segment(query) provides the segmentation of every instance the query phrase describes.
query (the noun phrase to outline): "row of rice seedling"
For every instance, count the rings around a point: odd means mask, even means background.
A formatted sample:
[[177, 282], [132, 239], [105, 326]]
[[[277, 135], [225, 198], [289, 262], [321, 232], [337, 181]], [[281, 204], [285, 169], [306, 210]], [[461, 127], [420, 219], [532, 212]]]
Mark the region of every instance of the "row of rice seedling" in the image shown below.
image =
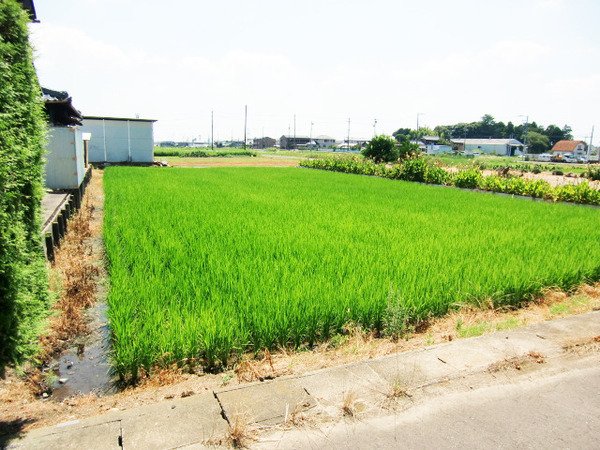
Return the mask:
[[384, 331], [391, 312], [400, 311], [404, 318], [415, 322], [446, 313], [455, 304], [492, 300], [498, 305], [519, 303], [547, 286], [570, 287], [586, 279], [600, 277], [600, 209], [501, 197], [454, 189], [338, 173], [290, 168], [217, 168], [205, 169], [116, 167], [105, 170], [105, 239], [110, 273], [109, 316], [112, 334], [114, 368], [122, 375], [136, 376], [141, 368], [192, 360], [211, 366], [226, 362], [234, 353], [267, 347], [311, 344], [341, 331], [349, 321]]
[[155, 147], [154, 152], [154, 157], [225, 157], [246, 156], [250, 156], [254, 157], [257, 156], [257, 152], [249, 150], [239, 149], [225, 149], [219, 150], [201, 149], [203, 150], [185, 147]]

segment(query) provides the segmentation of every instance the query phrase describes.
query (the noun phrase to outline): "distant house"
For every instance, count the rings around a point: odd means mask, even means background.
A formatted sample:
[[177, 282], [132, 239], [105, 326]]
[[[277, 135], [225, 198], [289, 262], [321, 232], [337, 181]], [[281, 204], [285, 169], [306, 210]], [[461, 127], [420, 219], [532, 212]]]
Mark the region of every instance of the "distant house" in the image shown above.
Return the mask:
[[275, 147], [276, 143], [276, 140], [272, 138], [268, 137], [263, 137], [261, 138], [255, 138], [253, 142], [253, 147], [251, 148], [258, 149], [262, 149], [271, 148]]
[[97, 163], [112, 162], [133, 162], [150, 163], [154, 161], [154, 152], [153, 125], [155, 120], [148, 119], [84, 116], [83, 121], [82, 131], [92, 133], [89, 149], [89, 161]]
[[525, 145], [516, 139], [454, 139], [451, 141], [460, 151], [470, 151], [507, 156], [514, 156], [522, 154], [525, 149]]
[[290, 136], [282, 135], [280, 139], [280, 148], [285, 149], [289, 149], [304, 148], [308, 147], [311, 141], [310, 137], [306, 136]]
[[330, 148], [336, 145], [336, 141], [335, 138], [325, 135], [320, 135], [315, 138], [314, 137], [314, 142], [317, 148]]
[[557, 157], [560, 156], [565, 157], [569, 156], [578, 157], [585, 156], [587, 153], [587, 144], [583, 141], [577, 141], [561, 140], [556, 143], [552, 149], [552, 154]]
[[440, 139], [438, 136], [424, 136], [417, 142], [422, 152], [429, 154], [435, 154], [448, 152], [452, 151], [452, 147], [448, 145], [439, 145], [438, 143]]
[[44, 102], [45, 111], [49, 122], [49, 130], [46, 148], [47, 152], [45, 156], [46, 162], [44, 169], [44, 179], [46, 188], [56, 190], [76, 189], [80, 186], [84, 179], [88, 167], [87, 152], [87, 142], [85, 138], [89, 139], [89, 135], [83, 133], [80, 127], [82, 123], [82, 114], [72, 105], [72, 99], [67, 92], [42, 88], [42, 98]]

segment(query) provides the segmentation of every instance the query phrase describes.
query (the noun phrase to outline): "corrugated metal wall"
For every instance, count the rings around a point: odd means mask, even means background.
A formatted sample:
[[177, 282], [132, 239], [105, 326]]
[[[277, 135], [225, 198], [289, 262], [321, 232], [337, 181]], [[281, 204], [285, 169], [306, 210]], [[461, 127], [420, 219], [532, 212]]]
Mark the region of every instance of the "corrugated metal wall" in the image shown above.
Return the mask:
[[83, 180], [85, 174], [84, 147], [81, 129], [77, 128], [59, 127], [50, 127], [47, 145], [46, 163], [44, 172], [45, 186], [50, 189], [73, 189], [78, 188]]
[[82, 131], [91, 133], [91, 138], [89, 146], [89, 162], [153, 162], [153, 122], [147, 121], [103, 119], [83, 119]]

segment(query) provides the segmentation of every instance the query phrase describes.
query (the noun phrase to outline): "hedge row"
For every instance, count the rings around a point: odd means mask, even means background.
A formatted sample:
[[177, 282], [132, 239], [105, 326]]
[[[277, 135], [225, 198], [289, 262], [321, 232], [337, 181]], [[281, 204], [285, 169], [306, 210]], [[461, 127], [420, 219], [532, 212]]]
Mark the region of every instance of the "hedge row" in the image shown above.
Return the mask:
[[257, 156], [257, 152], [246, 150], [190, 150], [175, 148], [159, 148], [154, 150], [154, 155], [157, 157], [223, 157], [246, 156]]
[[1, 0], [0, 5], [0, 375], [7, 364], [18, 364], [34, 354], [38, 335], [49, 308], [49, 295], [47, 287], [47, 275], [41, 242], [40, 223], [40, 204], [43, 193], [42, 183], [45, 125], [41, 93], [32, 60], [32, 51], [28, 40], [27, 17], [20, 4], [14, 0]]
[[330, 158], [300, 161], [300, 166], [349, 173], [359, 174], [433, 184], [453, 186], [461, 188], [473, 189], [546, 199], [546, 200], [571, 202], [583, 204], [600, 205], [600, 190], [596, 189], [585, 182], [574, 185], [565, 185], [554, 187], [544, 180], [530, 180], [518, 177], [501, 177], [496, 175], [484, 176], [479, 168], [475, 167], [460, 170], [454, 173], [449, 172], [436, 163], [419, 156], [412, 156], [395, 165], [378, 164], [369, 159], [351, 158]]

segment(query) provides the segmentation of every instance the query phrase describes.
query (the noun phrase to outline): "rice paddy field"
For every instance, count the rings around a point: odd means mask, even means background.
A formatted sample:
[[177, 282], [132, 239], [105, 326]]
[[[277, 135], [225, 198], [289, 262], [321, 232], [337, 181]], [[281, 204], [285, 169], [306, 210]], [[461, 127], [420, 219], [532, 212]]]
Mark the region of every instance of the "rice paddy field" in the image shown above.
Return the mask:
[[193, 359], [207, 366], [224, 363], [236, 353], [280, 346], [298, 346], [328, 339], [350, 322], [383, 331], [393, 323], [417, 322], [441, 315], [460, 304], [492, 301], [497, 305], [516, 305], [551, 285], [567, 289], [587, 279], [600, 279], [600, 209], [569, 204], [558, 204], [371, 177], [295, 168], [210, 168], [204, 169], [109, 167], [105, 171], [105, 239], [110, 280], [108, 312], [112, 334], [114, 367], [121, 376], [137, 376], [140, 369]]

